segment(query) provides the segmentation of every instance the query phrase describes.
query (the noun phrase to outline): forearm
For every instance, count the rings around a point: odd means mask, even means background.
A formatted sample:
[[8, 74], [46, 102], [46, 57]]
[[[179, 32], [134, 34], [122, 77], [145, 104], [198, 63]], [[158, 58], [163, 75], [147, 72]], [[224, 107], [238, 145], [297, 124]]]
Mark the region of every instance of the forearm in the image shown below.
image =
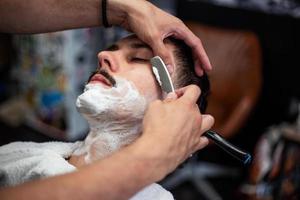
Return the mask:
[[99, 162], [99, 164], [87, 166], [77, 179], [79, 180], [88, 177], [95, 177], [93, 178], [86, 179], [86, 188], [78, 188], [80, 193], [84, 194], [85, 199], [94, 199], [117, 200], [128, 199], [146, 186], [163, 178], [156, 173], [158, 162], [154, 160], [152, 153], [147, 153], [143, 141], [140, 141], [127, 147], [107, 158]]
[[[21, 33], [36, 33], [57, 31], [62, 30], [76, 28], [99, 26], [102, 26], [101, 0], [29, 0], [25, 1], [17, 0], [0, 0], [0, 32]], [[119, 24], [125, 13], [119, 0], [109, 0], [108, 13], [114, 13], [110, 19], [112, 24]]]
[[110, 157], [85, 167], [76, 172], [43, 180], [35, 181], [11, 188], [3, 189], [0, 193], [0, 199], [8, 199], [12, 200], [17, 199], [43, 199], [47, 200], [58, 199], [87, 199], [91, 200], [96, 199], [114, 200], [127, 199], [144, 187], [160, 178], [160, 177], [153, 175], [155, 168], [155, 162], [149, 162], [149, 157], [140, 145], [135, 144], [121, 150]]

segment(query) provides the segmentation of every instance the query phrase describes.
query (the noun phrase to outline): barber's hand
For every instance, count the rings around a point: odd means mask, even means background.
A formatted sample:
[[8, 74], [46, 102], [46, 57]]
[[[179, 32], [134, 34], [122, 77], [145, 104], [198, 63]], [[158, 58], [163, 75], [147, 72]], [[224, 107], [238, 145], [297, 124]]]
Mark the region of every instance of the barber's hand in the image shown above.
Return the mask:
[[[165, 62], [170, 72], [172, 72], [174, 68], [174, 61], [170, 58], [172, 58], [163, 41], [166, 38], [170, 36], [181, 39], [192, 48], [195, 61], [195, 70], [198, 75], [202, 76], [204, 71], [208, 71], [212, 68], [207, 55], [202, 45], [201, 40], [188, 29], [181, 20], [167, 13], [151, 4], [151, 3], [144, 0], [132, 0], [128, 1], [120, 0], [110, 0], [111, 7], [121, 8], [119, 9], [112, 9], [113, 15], [108, 12], [109, 20], [112, 20], [111, 24], [122, 26], [124, 28], [137, 34], [139, 38], [151, 46], [155, 55], [159, 55]], [[124, 14], [119, 14], [123, 12]]]
[[176, 91], [176, 94], [171, 94], [163, 101], [157, 100], [150, 104], [143, 121], [143, 134], [139, 140], [143, 149], [143, 156], [153, 158], [152, 163], [156, 163], [156, 176], [160, 179], [173, 170], [193, 153], [198, 150], [205, 147], [208, 143], [208, 139], [202, 135], [203, 133], [211, 128], [214, 122], [214, 118], [209, 115], [202, 115], [197, 107], [196, 102], [200, 94], [200, 88], [194, 85], [191, 85]]

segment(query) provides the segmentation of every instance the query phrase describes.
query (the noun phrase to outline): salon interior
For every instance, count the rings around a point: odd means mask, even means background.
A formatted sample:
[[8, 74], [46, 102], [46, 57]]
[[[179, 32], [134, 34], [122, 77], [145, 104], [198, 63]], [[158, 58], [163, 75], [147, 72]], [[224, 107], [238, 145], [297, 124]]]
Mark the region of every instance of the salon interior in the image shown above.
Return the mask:
[[[169, 0], [159, 1], [151, 1], [164, 10], [177, 16], [200, 38], [213, 66], [213, 70], [209, 74], [211, 85], [211, 92], [208, 98], [207, 113], [214, 115], [215, 123], [213, 129], [228, 141], [252, 156], [252, 161], [246, 164], [225, 151], [213, 142], [206, 148], [200, 151], [160, 182], [161, 185], [171, 192], [176, 200], [201, 200], [238, 199], [261, 200], [300, 199], [300, 58], [300, 0]], [[108, 29], [100, 28], [82, 29], [35, 35], [20, 35], [0, 34], [0, 146], [16, 141], [32, 141], [36, 142], [57, 141], [75, 141], [84, 138], [88, 131], [87, 123], [78, 113], [74, 105], [74, 99], [80, 94], [89, 75], [97, 64], [95, 57], [97, 51], [128, 34], [123, 29], [113, 27]]]

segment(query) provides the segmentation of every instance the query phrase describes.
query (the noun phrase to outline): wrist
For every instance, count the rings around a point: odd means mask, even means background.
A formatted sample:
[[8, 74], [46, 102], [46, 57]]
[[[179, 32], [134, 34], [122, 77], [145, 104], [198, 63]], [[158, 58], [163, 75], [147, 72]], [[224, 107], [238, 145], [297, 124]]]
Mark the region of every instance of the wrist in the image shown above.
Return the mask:
[[132, 153], [133, 157], [140, 163], [141, 168], [140, 168], [143, 172], [144, 178], [148, 180], [150, 184], [151, 183], [159, 181], [165, 177], [169, 172], [169, 168], [168, 161], [164, 158], [168, 158], [167, 157], [160, 144], [150, 138], [147, 138], [142, 136], [131, 145]]
[[126, 6], [126, 1], [122, 0], [107, 0], [107, 15], [108, 23], [111, 25], [121, 25], [126, 21], [127, 11], [126, 9], [127, 5]]
[[132, 31], [130, 25], [132, 21], [140, 19], [140, 20], [146, 18], [145, 13], [153, 13], [153, 10], [154, 6], [149, 2], [145, 0], [128, 0], [130, 1], [122, 0], [107, 0], [108, 2], [107, 9], [107, 15], [108, 21], [110, 25], [117, 25], [122, 27], [126, 29], [127, 30]]

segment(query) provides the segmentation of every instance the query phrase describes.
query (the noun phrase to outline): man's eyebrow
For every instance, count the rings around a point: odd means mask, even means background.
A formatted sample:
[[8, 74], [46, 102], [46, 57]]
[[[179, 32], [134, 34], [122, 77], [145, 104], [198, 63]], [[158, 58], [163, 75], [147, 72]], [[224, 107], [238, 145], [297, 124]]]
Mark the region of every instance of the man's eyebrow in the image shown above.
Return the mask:
[[112, 44], [112, 45], [108, 47], [103, 51], [115, 51], [119, 50], [119, 46], [116, 44]]
[[136, 42], [134, 42], [130, 44], [130, 47], [136, 49], [146, 48], [147, 49], [151, 51], [152, 53], [152, 50], [150, 46], [144, 43]]

